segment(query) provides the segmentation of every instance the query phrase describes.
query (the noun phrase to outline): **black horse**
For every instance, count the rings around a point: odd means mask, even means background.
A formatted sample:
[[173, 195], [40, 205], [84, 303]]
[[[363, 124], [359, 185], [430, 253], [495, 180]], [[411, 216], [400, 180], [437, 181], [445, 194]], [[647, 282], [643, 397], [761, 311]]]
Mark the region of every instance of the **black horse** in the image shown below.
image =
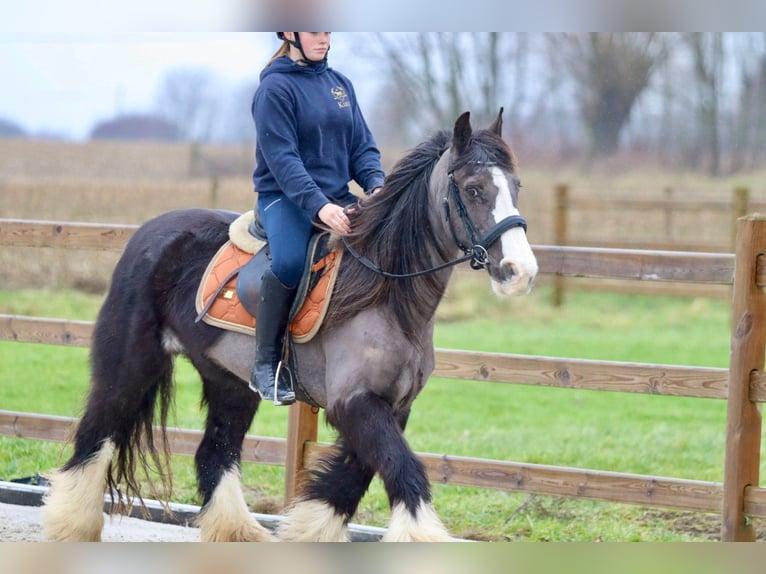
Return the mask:
[[[290, 509], [276, 536], [283, 540], [347, 540], [347, 524], [376, 473], [383, 481], [392, 510], [385, 540], [450, 540], [449, 534], [433, 509], [426, 471], [402, 437], [412, 405], [434, 368], [433, 328], [435, 312], [447, 286], [455, 262], [470, 260], [473, 268], [486, 268], [497, 295], [527, 294], [537, 272], [537, 263], [526, 237], [526, 223], [516, 208], [519, 188], [512, 152], [501, 137], [502, 109], [490, 128], [473, 132], [467, 111], [457, 119], [452, 132], [442, 131], [409, 152], [395, 165], [378, 195], [364, 199], [352, 214], [354, 232], [338, 245], [345, 251], [324, 325], [311, 341], [295, 346], [294, 358], [310, 396], [326, 411], [327, 420], [339, 433], [334, 449], [319, 465], [301, 498]], [[114, 271], [110, 290], [97, 319], [91, 351], [92, 384], [86, 408], [77, 430], [72, 458], [54, 474], [43, 511], [46, 538], [57, 540], [100, 540], [103, 523], [103, 496], [106, 488], [124, 501], [141, 496], [140, 472], [159, 471], [160, 480], [150, 481], [155, 499], [168, 500], [170, 488], [168, 449], [164, 431], [172, 394], [173, 355], [184, 354], [199, 372], [207, 414], [206, 429], [195, 459], [203, 506], [198, 521], [203, 541], [256, 541], [276, 538], [250, 515], [242, 494], [239, 471], [242, 442], [261, 401], [248, 385], [254, 354], [254, 337], [196, 322], [195, 294], [202, 275], [210, 259], [228, 237], [229, 226], [238, 214], [214, 210], [192, 209], [166, 213], [142, 225], [128, 243]], [[163, 432], [157, 447], [152, 424], [158, 421]]]

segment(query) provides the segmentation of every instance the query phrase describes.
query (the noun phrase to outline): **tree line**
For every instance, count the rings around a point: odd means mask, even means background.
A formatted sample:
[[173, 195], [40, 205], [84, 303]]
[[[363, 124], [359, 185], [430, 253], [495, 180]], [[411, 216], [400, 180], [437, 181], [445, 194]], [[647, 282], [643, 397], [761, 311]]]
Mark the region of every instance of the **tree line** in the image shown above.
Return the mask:
[[[346, 52], [334, 52], [331, 61], [355, 80], [376, 85], [375, 93], [365, 102], [365, 114], [381, 146], [404, 147], [417, 142], [433, 130], [448, 127], [461, 112], [470, 109], [477, 122], [490, 121], [503, 106], [507, 138], [530, 159], [596, 160], [622, 154], [715, 175], [753, 168], [766, 162], [766, 33], [704, 32], [650, 33], [591, 33], [425, 32], [421, 33], [343, 33]], [[147, 138], [199, 142], [254, 142], [249, 102], [258, 83], [255, 79], [228, 92], [222, 91], [213, 71], [203, 69], [169, 70], [159, 87], [155, 109], [139, 114], [125, 114], [99, 121], [91, 131], [91, 138]], [[19, 127], [0, 118], [0, 135], [24, 136]]]
[[563, 159], [572, 155], [593, 160], [629, 151], [686, 168], [701, 169], [713, 175], [756, 167], [766, 161], [766, 33], [502, 33], [448, 33], [377, 34], [374, 43], [365, 43], [365, 55], [385, 64], [387, 84], [378, 114], [384, 118], [376, 132], [381, 139], [405, 132], [410, 139], [437, 125], [445, 126], [464, 108], [487, 120], [505, 105], [507, 131], [511, 140], [531, 150]]

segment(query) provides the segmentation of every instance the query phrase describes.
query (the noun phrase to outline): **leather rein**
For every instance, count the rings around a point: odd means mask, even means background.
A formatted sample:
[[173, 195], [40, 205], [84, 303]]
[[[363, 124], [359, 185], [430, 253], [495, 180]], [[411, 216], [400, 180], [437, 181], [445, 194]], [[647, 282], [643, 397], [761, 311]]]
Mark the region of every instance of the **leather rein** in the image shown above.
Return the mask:
[[[484, 236], [480, 237], [475, 226], [461, 197], [458, 186], [455, 180], [454, 169], [448, 172], [449, 183], [447, 196], [443, 200], [445, 216], [454, 240], [458, 247], [463, 251], [464, 255], [439, 265], [423, 270], [410, 273], [396, 274], [385, 271], [369, 259], [359, 253], [350, 245], [346, 236], [341, 237], [346, 248], [351, 255], [364, 266], [383, 277], [396, 279], [411, 278], [429, 274], [468, 261], [472, 269], [477, 270], [484, 269], [488, 263], [488, 248], [505, 232], [516, 227], [520, 227], [527, 231], [527, 221], [520, 215], [514, 215], [506, 217], [491, 228]], [[451, 213], [450, 202], [450, 196], [454, 200], [458, 218], [463, 225], [465, 236], [469, 239], [471, 246], [467, 246], [458, 238]], [[497, 164], [486, 162], [474, 162], [484, 165], [492, 166]]]

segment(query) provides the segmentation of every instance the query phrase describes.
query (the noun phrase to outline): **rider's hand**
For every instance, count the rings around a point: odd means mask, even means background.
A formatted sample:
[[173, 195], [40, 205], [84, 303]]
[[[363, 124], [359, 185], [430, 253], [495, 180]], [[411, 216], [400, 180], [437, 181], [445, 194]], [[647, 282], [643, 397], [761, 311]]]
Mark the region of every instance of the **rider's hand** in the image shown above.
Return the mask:
[[334, 231], [342, 235], [350, 233], [351, 229], [350, 221], [343, 208], [330, 202], [321, 208], [317, 215], [320, 220]]

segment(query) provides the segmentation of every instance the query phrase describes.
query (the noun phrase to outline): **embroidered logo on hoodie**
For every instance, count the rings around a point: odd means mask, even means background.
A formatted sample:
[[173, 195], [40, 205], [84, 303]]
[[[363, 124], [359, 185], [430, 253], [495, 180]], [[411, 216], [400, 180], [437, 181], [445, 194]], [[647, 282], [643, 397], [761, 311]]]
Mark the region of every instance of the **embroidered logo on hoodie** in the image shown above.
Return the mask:
[[333, 88], [332, 87], [331, 92], [333, 97], [340, 108], [345, 108], [350, 106], [350, 101], [349, 103], [348, 97], [342, 86], [337, 86]]

